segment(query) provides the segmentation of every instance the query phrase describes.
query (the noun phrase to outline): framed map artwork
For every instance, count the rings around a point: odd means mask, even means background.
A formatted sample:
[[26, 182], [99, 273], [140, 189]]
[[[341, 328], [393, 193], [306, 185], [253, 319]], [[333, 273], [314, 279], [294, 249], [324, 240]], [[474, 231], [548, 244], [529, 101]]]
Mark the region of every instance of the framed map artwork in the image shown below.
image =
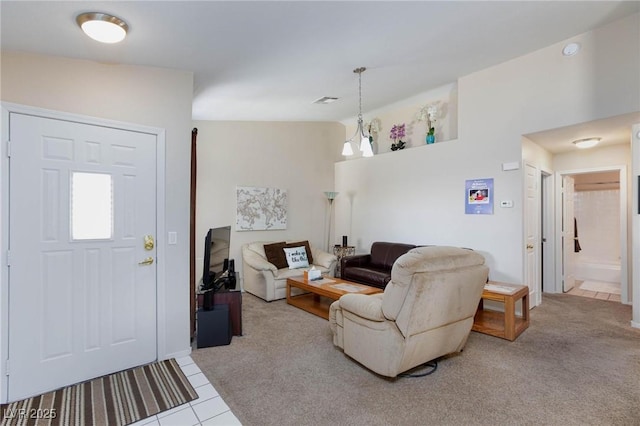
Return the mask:
[[236, 187], [236, 200], [237, 204], [236, 225], [236, 231], [275, 230], [287, 229], [287, 191], [282, 189], [274, 188], [246, 187]]

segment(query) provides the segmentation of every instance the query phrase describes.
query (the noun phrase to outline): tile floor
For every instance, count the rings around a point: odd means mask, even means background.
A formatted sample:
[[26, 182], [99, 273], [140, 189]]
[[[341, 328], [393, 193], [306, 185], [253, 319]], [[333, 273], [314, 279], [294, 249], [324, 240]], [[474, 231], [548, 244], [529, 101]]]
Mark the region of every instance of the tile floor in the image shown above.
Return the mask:
[[593, 298], [617, 302], [621, 302], [621, 297], [619, 294], [615, 294], [602, 292], [597, 292], [585, 290], [580, 289], [580, 284], [583, 282], [576, 280], [574, 287], [566, 294], [584, 297]]
[[188, 403], [151, 417], [142, 420], [133, 424], [133, 426], [183, 426], [206, 425], [241, 425], [241, 424], [199, 368], [189, 356], [176, 359], [190, 382], [198, 394], [199, 398]]

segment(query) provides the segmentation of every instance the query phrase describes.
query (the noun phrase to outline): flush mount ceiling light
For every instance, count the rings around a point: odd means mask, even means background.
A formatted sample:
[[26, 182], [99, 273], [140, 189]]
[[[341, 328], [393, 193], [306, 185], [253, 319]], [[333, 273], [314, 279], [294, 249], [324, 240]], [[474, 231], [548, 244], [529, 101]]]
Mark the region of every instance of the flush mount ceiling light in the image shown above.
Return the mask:
[[580, 45], [581, 44], [574, 42], [566, 44], [562, 50], [562, 54], [565, 56], [572, 56], [576, 54], [577, 54], [580, 49]]
[[120, 18], [107, 14], [96, 12], [82, 13], [76, 17], [76, 21], [85, 34], [97, 41], [104, 43], [116, 43], [122, 41], [126, 36], [128, 29], [128, 25]]
[[602, 138], [584, 138], [586, 139], [581, 139], [573, 141], [572, 143], [576, 145], [576, 147], [584, 149], [593, 147], [597, 145], [601, 139]]
[[353, 72], [358, 74], [359, 80], [359, 111], [356, 131], [352, 137], [345, 141], [343, 148], [342, 155], [347, 156], [353, 155], [353, 151], [350, 143], [355, 139], [358, 138], [360, 142], [359, 148], [362, 153], [363, 157], [372, 157], [373, 153], [371, 145], [369, 140], [369, 136], [365, 134], [362, 115], [361, 75], [367, 69], [364, 67], [360, 67], [353, 70]]

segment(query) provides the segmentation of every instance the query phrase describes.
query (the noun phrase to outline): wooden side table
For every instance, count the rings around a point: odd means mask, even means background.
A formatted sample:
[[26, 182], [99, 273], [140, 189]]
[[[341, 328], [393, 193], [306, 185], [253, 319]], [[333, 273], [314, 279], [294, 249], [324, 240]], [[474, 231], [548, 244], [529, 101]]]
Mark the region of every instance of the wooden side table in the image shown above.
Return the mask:
[[355, 255], [355, 246], [345, 246], [335, 245], [333, 249], [333, 253], [337, 258], [337, 263], [335, 277], [341, 277], [341, 259], [346, 256], [350, 256]]
[[[529, 325], [529, 304], [528, 302], [529, 290], [527, 286], [504, 283], [489, 281], [485, 286], [479, 306], [474, 318], [474, 323], [471, 330], [512, 341], [515, 340]], [[491, 310], [485, 310], [483, 304], [484, 300], [489, 300], [504, 303], [504, 312], [500, 312]], [[518, 300], [522, 300], [522, 315], [516, 315], [515, 305]]]

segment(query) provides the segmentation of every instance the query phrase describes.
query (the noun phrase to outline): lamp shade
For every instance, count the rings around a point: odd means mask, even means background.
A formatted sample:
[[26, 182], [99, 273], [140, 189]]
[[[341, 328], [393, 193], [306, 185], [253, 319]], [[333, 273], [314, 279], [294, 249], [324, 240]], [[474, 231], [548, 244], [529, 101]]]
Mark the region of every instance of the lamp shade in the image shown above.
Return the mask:
[[338, 193], [338, 192], [329, 191], [325, 191], [325, 194], [328, 200], [332, 201], [333, 200], [337, 197]]
[[374, 154], [370, 143], [368, 139], [367, 138], [363, 138], [361, 144], [361, 149], [363, 157], [372, 157]]
[[345, 156], [349, 156], [353, 155], [353, 150], [350, 142], [346, 140], [343, 146], [342, 155]]

